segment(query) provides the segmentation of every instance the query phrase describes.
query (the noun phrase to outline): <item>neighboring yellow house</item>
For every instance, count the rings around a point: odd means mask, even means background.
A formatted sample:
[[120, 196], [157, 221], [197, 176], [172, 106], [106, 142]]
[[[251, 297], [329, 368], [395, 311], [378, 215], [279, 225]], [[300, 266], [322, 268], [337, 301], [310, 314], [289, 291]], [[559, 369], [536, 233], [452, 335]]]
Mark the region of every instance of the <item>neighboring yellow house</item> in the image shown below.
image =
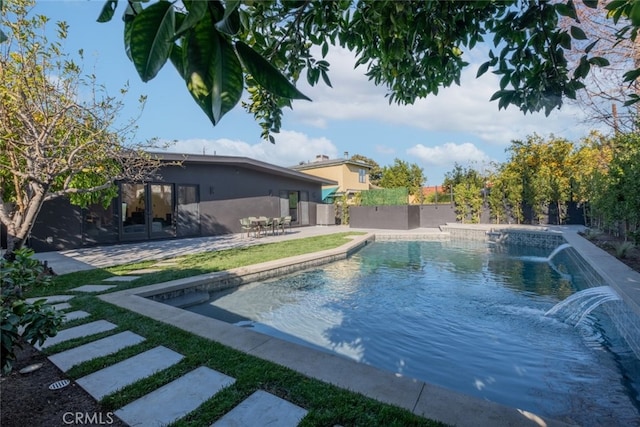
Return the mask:
[[345, 152], [344, 159], [330, 159], [325, 155], [318, 155], [315, 160], [290, 167], [291, 169], [337, 182], [339, 186], [331, 185], [322, 187], [322, 198], [324, 202], [329, 203], [336, 198], [346, 194], [347, 200], [351, 200], [355, 194], [363, 190], [371, 189], [369, 177], [371, 166], [363, 162], [348, 159], [348, 153]]

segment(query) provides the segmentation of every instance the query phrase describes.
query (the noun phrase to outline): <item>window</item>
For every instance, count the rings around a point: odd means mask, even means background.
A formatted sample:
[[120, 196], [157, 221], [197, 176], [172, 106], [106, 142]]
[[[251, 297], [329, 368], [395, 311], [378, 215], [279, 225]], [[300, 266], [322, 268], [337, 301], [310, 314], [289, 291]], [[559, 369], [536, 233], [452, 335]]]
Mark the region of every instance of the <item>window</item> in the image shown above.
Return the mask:
[[366, 183], [366, 170], [364, 169], [359, 169], [359, 183]]

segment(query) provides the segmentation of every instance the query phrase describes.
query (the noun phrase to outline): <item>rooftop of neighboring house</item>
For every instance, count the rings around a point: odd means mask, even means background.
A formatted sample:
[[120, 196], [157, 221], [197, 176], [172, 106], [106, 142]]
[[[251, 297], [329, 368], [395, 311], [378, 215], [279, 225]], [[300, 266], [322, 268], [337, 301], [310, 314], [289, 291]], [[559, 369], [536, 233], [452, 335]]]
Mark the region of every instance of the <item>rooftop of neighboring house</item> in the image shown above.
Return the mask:
[[291, 166], [291, 169], [299, 171], [311, 169], [341, 165], [345, 164], [357, 166], [361, 168], [371, 169], [370, 165], [364, 162], [355, 160], [351, 160], [349, 157], [349, 153], [345, 152], [343, 158], [331, 159], [326, 155], [321, 154], [317, 155], [315, 159], [310, 161], [301, 162], [297, 165]]

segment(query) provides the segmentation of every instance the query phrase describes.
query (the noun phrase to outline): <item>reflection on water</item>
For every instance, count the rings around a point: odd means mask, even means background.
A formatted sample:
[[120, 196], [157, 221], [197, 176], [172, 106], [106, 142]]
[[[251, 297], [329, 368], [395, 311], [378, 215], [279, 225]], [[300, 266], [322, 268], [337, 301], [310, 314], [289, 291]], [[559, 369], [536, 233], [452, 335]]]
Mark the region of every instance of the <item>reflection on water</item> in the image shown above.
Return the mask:
[[554, 269], [546, 262], [532, 261], [526, 257], [549, 257], [549, 249], [495, 246], [475, 242], [378, 242], [364, 248], [349, 259], [311, 270], [213, 295], [210, 302], [191, 309], [203, 313], [234, 313], [238, 326], [251, 327], [260, 332], [330, 351], [399, 374], [428, 381], [457, 391], [551, 417], [588, 426], [615, 425], [639, 425], [638, 400], [640, 365], [623, 341], [615, 333], [610, 321], [597, 309], [576, 328], [544, 315], [550, 308], [581, 288], [574, 276], [556, 271], [570, 271], [570, 260], [560, 252], [553, 257]]

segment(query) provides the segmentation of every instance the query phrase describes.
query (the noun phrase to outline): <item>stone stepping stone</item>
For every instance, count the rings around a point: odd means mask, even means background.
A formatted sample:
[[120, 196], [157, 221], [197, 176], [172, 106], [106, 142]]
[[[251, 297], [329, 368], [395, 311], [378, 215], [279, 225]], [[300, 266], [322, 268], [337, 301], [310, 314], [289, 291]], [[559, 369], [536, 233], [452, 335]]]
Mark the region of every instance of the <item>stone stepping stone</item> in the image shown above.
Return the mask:
[[158, 426], [172, 423], [195, 409], [222, 389], [234, 383], [235, 379], [207, 367], [200, 367], [175, 380], [115, 411], [115, 415], [131, 426]]
[[76, 310], [78, 311], [69, 312], [64, 314], [65, 316], [65, 322], [69, 322], [69, 321], [81, 319], [90, 316], [90, 313], [80, 310]]
[[112, 277], [105, 279], [101, 280], [103, 281], [112, 282], [129, 282], [137, 279], [141, 276], [112, 276]]
[[177, 363], [185, 357], [165, 347], [159, 346], [122, 361], [118, 363], [93, 373], [81, 378], [76, 381], [79, 385], [97, 400], [101, 399], [105, 396], [113, 393], [141, 379], [152, 375]]
[[51, 304], [63, 302], [66, 302], [75, 297], [74, 295], [51, 295], [53, 296], [39, 297], [29, 298], [25, 300], [26, 302], [31, 303], [41, 299], [45, 299], [47, 303]]
[[127, 347], [141, 343], [145, 338], [129, 331], [124, 332], [100, 339], [50, 356], [49, 360], [65, 372], [74, 366], [92, 359], [116, 353], [120, 350]]
[[69, 303], [63, 302], [64, 303], [55, 304], [51, 306], [57, 311], [63, 311], [68, 309], [72, 307], [71, 306]]
[[85, 285], [78, 287], [69, 290], [73, 291], [89, 293], [93, 293], [102, 292], [113, 288], [117, 286], [115, 285]]
[[36, 344], [35, 346], [38, 350], [66, 341], [77, 338], [96, 334], [114, 329], [116, 325], [105, 320], [100, 320], [66, 329], [58, 332], [56, 336], [47, 338], [44, 343], [40, 346]]
[[213, 424], [210, 426], [213, 427], [269, 426], [288, 427], [294, 427], [298, 425], [302, 418], [306, 415], [308, 411], [294, 404], [262, 390], [258, 390]]

